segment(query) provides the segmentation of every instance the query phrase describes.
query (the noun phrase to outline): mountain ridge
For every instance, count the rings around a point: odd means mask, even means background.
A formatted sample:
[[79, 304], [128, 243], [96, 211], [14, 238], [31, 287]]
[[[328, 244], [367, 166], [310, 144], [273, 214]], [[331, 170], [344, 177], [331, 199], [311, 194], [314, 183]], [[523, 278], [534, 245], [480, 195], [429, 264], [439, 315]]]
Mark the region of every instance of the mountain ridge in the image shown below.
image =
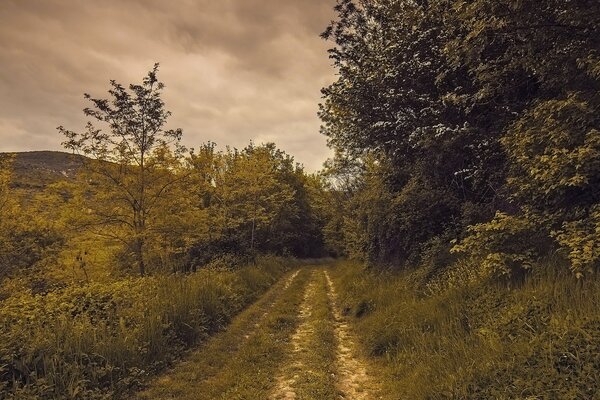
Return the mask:
[[41, 190], [49, 185], [65, 179], [69, 180], [74, 178], [80, 168], [82, 156], [59, 151], [43, 150], [45, 151], [5, 152], [0, 153], [0, 157], [15, 156], [12, 165], [12, 178], [11, 187], [16, 189], [35, 190]]

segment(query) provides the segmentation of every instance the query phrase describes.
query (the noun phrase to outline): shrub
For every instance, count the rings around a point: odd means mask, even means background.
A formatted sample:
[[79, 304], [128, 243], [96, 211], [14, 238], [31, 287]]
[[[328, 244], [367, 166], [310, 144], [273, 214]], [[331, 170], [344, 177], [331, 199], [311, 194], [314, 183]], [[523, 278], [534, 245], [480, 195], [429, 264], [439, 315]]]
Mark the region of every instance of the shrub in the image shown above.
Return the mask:
[[0, 391], [1, 398], [78, 399], [106, 398], [119, 395], [140, 385], [144, 378], [170, 364], [188, 348], [212, 333], [224, 327], [231, 318], [275, 281], [286, 269], [281, 259], [266, 258], [255, 265], [232, 271], [220, 269], [204, 269], [191, 275], [136, 278], [130, 278], [111, 283], [72, 287], [42, 295], [34, 295], [30, 292], [12, 296], [0, 303]]
[[583, 219], [571, 222], [564, 222], [562, 231], [554, 232], [554, 235], [562, 247], [566, 249], [571, 263], [571, 268], [580, 278], [583, 273], [594, 273], [600, 259], [600, 205], [595, 205], [591, 210], [588, 217]]
[[456, 253], [464, 253], [469, 257], [480, 262], [480, 267], [484, 275], [492, 277], [504, 277], [519, 274], [525, 270], [529, 270], [538, 256], [536, 244], [542, 243], [541, 239], [536, 240], [538, 230], [535, 224], [524, 217], [512, 216], [498, 212], [490, 222], [475, 225], [468, 227], [468, 236], [454, 246], [452, 251]]

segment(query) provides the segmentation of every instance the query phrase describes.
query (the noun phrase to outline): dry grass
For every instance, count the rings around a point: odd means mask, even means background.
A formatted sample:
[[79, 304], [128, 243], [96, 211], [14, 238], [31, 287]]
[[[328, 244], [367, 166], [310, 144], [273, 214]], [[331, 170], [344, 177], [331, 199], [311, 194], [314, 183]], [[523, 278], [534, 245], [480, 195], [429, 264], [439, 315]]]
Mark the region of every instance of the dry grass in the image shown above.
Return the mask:
[[527, 398], [532, 399], [590, 399], [600, 392], [600, 283], [596, 278], [578, 283], [562, 266], [546, 262], [518, 288], [509, 289], [504, 285], [487, 282], [480, 282], [426, 294], [424, 282], [411, 273], [394, 274], [369, 272], [357, 263], [341, 263], [331, 274], [338, 287], [340, 299], [360, 336], [363, 349], [367, 355], [379, 365], [379, 380], [384, 383], [385, 398], [396, 399], [494, 398], [499, 399]]

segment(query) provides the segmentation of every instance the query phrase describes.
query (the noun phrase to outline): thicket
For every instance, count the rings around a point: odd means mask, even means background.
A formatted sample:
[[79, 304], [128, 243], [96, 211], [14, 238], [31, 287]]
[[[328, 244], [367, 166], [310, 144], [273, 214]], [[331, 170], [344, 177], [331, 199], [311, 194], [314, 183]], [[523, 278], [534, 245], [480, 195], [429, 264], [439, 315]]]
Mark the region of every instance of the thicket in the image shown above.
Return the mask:
[[[54, 260], [65, 242], [65, 237], [57, 228], [52, 220], [46, 220], [43, 215], [22, 204], [21, 197], [16, 194], [12, 185], [12, 167], [14, 160], [14, 156], [6, 155], [0, 155], [0, 282], [6, 277], [11, 275], [16, 271], [25, 270], [34, 265], [47, 264]], [[2, 295], [0, 290], [0, 300]]]
[[[122, 85], [112, 80], [106, 99], [84, 95], [90, 106], [83, 111], [90, 121], [81, 132], [58, 128], [65, 137], [64, 145], [75, 155], [58, 154], [52, 160], [55, 170], [62, 163], [70, 176], [52, 175], [42, 159], [36, 171], [24, 171], [17, 154], [0, 154], [0, 280], [8, 277], [29, 280], [29, 285], [45, 286], [59, 284], [66, 279], [87, 282], [129, 275], [136, 270], [140, 275], [195, 271], [207, 264], [245, 265], [261, 254], [303, 257], [319, 257], [329, 253], [321, 232], [327, 216], [319, 201], [324, 189], [324, 179], [318, 175], [307, 173], [294, 159], [271, 143], [257, 145], [252, 143], [242, 149], [229, 148], [218, 149], [215, 143], [204, 143], [193, 149], [184, 148], [180, 143], [183, 133], [180, 129], [166, 129], [170, 114], [161, 98], [165, 87], [158, 77], [158, 65], [154, 65], [140, 84]], [[22, 187], [30, 177], [36, 177], [36, 187]], [[21, 176], [15, 176], [13, 168], [19, 165]]]
[[532, 267], [541, 256], [556, 252], [579, 278], [592, 273], [599, 263], [600, 145], [600, 3], [590, 0], [560, 1], [435, 0], [419, 1], [389, 0], [377, 1], [339, 0], [336, 7], [337, 18], [322, 36], [335, 44], [329, 53], [339, 73], [337, 81], [323, 89], [324, 100], [321, 106], [322, 129], [337, 155], [327, 168], [344, 211], [328, 220], [326, 240], [337, 245], [339, 251], [379, 265], [408, 266], [433, 265], [442, 270], [459, 258], [473, 258], [489, 276], [519, 276]]
[[90, 121], [81, 132], [58, 127], [67, 140], [63, 144], [68, 149], [80, 155], [82, 176], [71, 191], [71, 214], [74, 218], [73, 224], [121, 244], [123, 260], [130, 264], [136, 264], [142, 276], [149, 270], [175, 268], [192, 269], [222, 255], [232, 255], [247, 260], [260, 253], [269, 253], [306, 257], [322, 255], [325, 251], [320, 233], [321, 218], [311, 201], [322, 185], [319, 177], [310, 175], [288, 155], [273, 144], [249, 145], [243, 149], [218, 150], [215, 143], [206, 143], [193, 150], [182, 147], [183, 130], [166, 128], [170, 114], [161, 98], [165, 86], [158, 78], [158, 63], [139, 84], [132, 84], [127, 87], [111, 80], [108, 98], [95, 98], [86, 93], [90, 106], [83, 111]]
[[[191, 347], [225, 326], [233, 316], [268, 289], [294, 261], [292, 257], [315, 257], [327, 253], [321, 232], [325, 215], [316, 201], [325, 186], [320, 176], [307, 174], [293, 158], [271, 144], [251, 144], [244, 148], [218, 150], [214, 143], [203, 144], [194, 150], [181, 147], [182, 130], [166, 130], [169, 114], [162, 100], [163, 84], [159, 81], [157, 64], [140, 83], [124, 86], [111, 80], [108, 100], [85, 95], [92, 105], [83, 112], [92, 120], [81, 133], [59, 128], [66, 138], [65, 146], [76, 154], [57, 154], [53, 161], [70, 167], [67, 176], [57, 173], [40, 159], [41, 170], [23, 171], [23, 163], [14, 163], [19, 154], [0, 154], [0, 399], [95, 399], [118, 398], [139, 387], [145, 379], [170, 365]], [[36, 176], [35, 185], [23, 185], [28, 176]]]
[[323, 89], [322, 130], [336, 154], [324, 170], [332, 189], [325, 195], [343, 205], [341, 213], [329, 208], [324, 240], [338, 251], [360, 261], [341, 264], [334, 274], [347, 314], [352, 318], [364, 348], [380, 367], [377, 373], [390, 398], [429, 399], [595, 399], [599, 392], [600, 284], [595, 274], [600, 264], [600, 2], [588, 0], [473, 0], [339, 0], [336, 7], [337, 17], [322, 36], [334, 43], [329, 53], [339, 75], [335, 83]]
[[108, 283], [95, 283], [71, 286], [44, 294], [34, 294], [30, 291], [15, 294], [0, 304], [0, 397], [6, 399], [102, 399], [120, 397], [144, 384], [145, 379], [168, 366], [188, 349], [225, 326], [234, 315], [260, 295], [290, 267], [290, 260], [263, 256], [255, 264], [234, 270], [223, 268], [205, 268], [194, 274], [128, 278]]

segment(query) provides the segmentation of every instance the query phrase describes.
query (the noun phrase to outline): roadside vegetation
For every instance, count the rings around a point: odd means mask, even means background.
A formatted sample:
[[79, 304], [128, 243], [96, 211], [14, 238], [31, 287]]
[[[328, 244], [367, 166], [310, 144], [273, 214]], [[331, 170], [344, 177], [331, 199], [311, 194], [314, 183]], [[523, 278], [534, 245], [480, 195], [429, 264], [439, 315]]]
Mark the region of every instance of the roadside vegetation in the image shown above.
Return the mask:
[[599, 2], [586, 1], [395, 1], [339, 0], [336, 7], [337, 17], [322, 36], [332, 42], [330, 54], [339, 75], [333, 84], [323, 89], [322, 128], [336, 154], [324, 170], [333, 186], [329, 192], [342, 206], [331, 210], [324, 229], [326, 243], [356, 261], [340, 264], [332, 275], [366, 353], [379, 362], [389, 398], [560, 399], [593, 399], [600, 393], [598, 355], [600, 236], [600, 145]]
[[[83, 399], [127, 397], [152, 376], [177, 362], [186, 351], [224, 328], [234, 316], [257, 299], [291, 267], [298, 264], [294, 257], [318, 257], [327, 254], [320, 232], [323, 216], [312, 200], [324, 188], [321, 177], [307, 174], [292, 158], [271, 144], [250, 145], [243, 149], [218, 150], [212, 142], [193, 150], [181, 147], [182, 130], [165, 128], [169, 115], [161, 98], [164, 85], [159, 81], [157, 64], [140, 83], [124, 86], [112, 81], [108, 100], [85, 96], [91, 105], [84, 113], [92, 120], [81, 133], [59, 128], [66, 138], [65, 146], [76, 154], [0, 154], [0, 375], [0, 397], [20, 399]], [[285, 320], [268, 322], [276, 326], [289, 324]], [[263, 332], [261, 341], [273, 339]]]
[[330, 272], [338, 289], [340, 301], [360, 340], [362, 350], [376, 365], [376, 373], [384, 389], [384, 399], [412, 398], [417, 399], [592, 399], [600, 392], [599, 344], [600, 330], [600, 283], [595, 280], [580, 282], [573, 280], [562, 266], [547, 260], [517, 287], [508, 288], [503, 284], [488, 281], [468, 283], [470, 264], [452, 269], [456, 284], [440, 286], [437, 279], [432, 280], [416, 270], [399, 273], [370, 271], [359, 263], [341, 262]]
[[289, 340], [299, 322], [298, 313], [310, 275], [309, 270], [303, 268], [300, 272], [292, 274], [278, 283], [268, 294], [233, 321], [229, 329], [214, 338], [171, 372], [153, 382], [149, 389], [139, 395], [140, 399], [176, 398], [181, 399], [267, 399], [275, 383], [275, 376], [289, 346]]
[[110, 283], [100, 283], [70, 287], [43, 295], [33, 295], [28, 292], [16, 294], [0, 303], [0, 378], [2, 398], [27, 399], [47, 399], [68, 398], [93, 399], [124, 395], [142, 385], [148, 377], [168, 367], [189, 349], [225, 327], [232, 317], [257, 298], [289, 269], [291, 261], [268, 257], [259, 259], [255, 265], [240, 268], [234, 271], [221, 268], [207, 268], [188, 276], [161, 276], [123, 279]]

